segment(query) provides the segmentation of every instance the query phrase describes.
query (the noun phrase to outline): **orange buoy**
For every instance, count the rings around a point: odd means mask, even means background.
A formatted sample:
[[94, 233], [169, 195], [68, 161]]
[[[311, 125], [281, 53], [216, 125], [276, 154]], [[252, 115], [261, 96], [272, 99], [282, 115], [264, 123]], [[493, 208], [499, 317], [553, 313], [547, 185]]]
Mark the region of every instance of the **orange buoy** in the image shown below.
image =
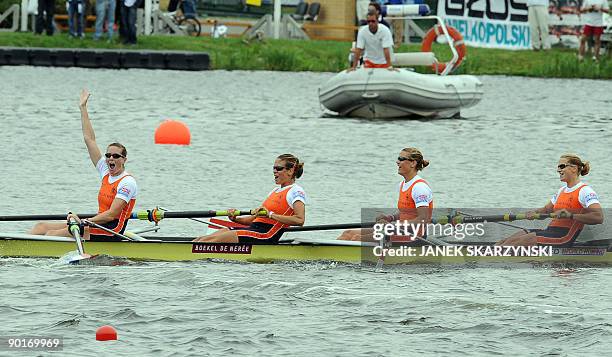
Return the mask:
[[167, 119], [158, 126], [155, 132], [155, 144], [166, 144], [185, 145], [189, 145], [191, 137], [189, 129], [183, 122], [178, 121], [174, 120]]
[[112, 326], [108, 325], [103, 325], [105, 326], [102, 326], [96, 330], [96, 340], [101, 341], [117, 340], [117, 332]]
[[[446, 26], [449, 34], [453, 41], [452, 45], [458, 53], [458, 59], [451, 71], [459, 67], [466, 54], [466, 47], [462, 36], [460, 32], [451, 26]], [[433, 42], [437, 39], [438, 36], [443, 35], [442, 27], [438, 25], [429, 30], [426, 34], [423, 39], [421, 51], [424, 52], [431, 52]], [[431, 68], [437, 73], [442, 73], [451, 62], [446, 63], [434, 63]]]

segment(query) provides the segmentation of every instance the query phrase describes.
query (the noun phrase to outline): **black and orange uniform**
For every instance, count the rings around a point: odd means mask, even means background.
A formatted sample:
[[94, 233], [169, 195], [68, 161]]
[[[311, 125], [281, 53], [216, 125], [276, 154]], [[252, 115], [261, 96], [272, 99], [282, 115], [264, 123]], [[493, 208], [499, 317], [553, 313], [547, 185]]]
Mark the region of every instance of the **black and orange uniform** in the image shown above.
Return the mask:
[[[100, 225], [111, 230], [116, 233], [123, 234], [129, 220], [136, 201], [135, 199], [137, 188], [134, 178], [130, 174], [125, 174], [111, 182], [111, 177], [105, 163], [100, 163], [96, 166], [102, 176], [102, 181], [98, 196], [98, 214], [109, 210], [113, 202], [117, 197], [127, 202], [117, 219]], [[95, 227], [90, 227], [90, 240], [95, 241], [116, 241], [121, 239], [111, 233]]]
[[[287, 225], [268, 217], [256, 217], [249, 227], [229, 228], [236, 232], [240, 243], [249, 243], [262, 244], [277, 243], [284, 232], [284, 228], [289, 227]], [[277, 215], [290, 216], [294, 214], [293, 205], [297, 200], [306, 203], [306, 196], [303, 188], [296, 184], [293, 184], [288, 186], [276, 188], [270, 193], [262, 205], [268, 212], [272, 212]]]
[[[406, 183], [405, 179], [401, 184], [400, 182], [399, 191], [398, 205], [397, 203], [398, 213], [395, 217], [400, 221], [412, 221], [418, 217], [417, 208], [426, 206], [429, 210], [430, 218], [433, 213], [434, 204], [432, 191], [428, 183], [418, 175]], [[413, 234], [423, 238], [427, 237], [426, 227], [423, 223], [418, 232], [407, 232], [413, 235], [401, 236], [394, 236], [390, 239], [395, 242], [407, 242], [414, 241]]]
[[[584, 224], [573, 219], [567, 218], [561, 219], [553, 219], [546, 229], [536, 229], [530, 231], [536, 233], [537, 243], [541, 245], [551, 245], [567, 247], [573, 244], [583, 229]], [[574, 214], [582, 213], [586, 207], [599, 202], [598, 197], [591, 187], [583, 183], [579, 183], [572, 188], [562, 187], [552, 199], [553, 207], [553, 211], [565, 209]]]

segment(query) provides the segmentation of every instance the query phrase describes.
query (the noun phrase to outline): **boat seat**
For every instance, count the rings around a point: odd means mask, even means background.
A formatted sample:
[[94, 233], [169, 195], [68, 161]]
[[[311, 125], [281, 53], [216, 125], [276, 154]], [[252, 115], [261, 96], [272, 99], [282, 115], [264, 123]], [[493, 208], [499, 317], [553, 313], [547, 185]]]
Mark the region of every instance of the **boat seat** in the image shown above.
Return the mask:
[[437, 63], [437, 60], [433, 52], [411, 52], [409, 53], [395, 53], [392, 59], [393, 66], [401, 67], [402, 66], [430, 66], [435, 63]]

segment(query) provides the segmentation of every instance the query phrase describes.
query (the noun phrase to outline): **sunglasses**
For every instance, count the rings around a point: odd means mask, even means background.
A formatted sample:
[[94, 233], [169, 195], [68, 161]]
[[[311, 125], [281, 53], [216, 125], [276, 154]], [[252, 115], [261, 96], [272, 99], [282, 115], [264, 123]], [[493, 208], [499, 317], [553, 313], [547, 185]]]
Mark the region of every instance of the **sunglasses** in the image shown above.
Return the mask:
[[114, 153], [110, 154], [112, 153], [106, 153], [105, 156], [107, 159], [113, 157], [111, 158], [115, 159], [123, 158], [126, 157], [120, 154]]
[[558, 170], [562, 170], [569, 166], [574, 166], [576, 165], [568, 164], [560, 164], [557, 166]]
[[273, 171], [279, 172], [284, 170], [287, 169], [285, 166], [273, 166]]
[[414, 161], [413, 159], [405, 157], [399, 156], [397, 157], [397, 161], [403, 162], [404, 161]]
[[375, 23], [378, 21], [374, 20], [369, 20], [367, 21], [368, 25], [370, 23]]

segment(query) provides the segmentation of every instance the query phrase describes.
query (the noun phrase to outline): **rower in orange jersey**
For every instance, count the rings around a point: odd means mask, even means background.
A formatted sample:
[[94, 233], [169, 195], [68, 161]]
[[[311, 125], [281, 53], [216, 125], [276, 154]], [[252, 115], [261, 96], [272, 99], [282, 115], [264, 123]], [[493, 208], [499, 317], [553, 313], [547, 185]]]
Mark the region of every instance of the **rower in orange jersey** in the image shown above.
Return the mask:
[[307, 199], [304, 189], [295, 183], [296, 179], [301, 177], [303, 173], [303, 163], [296, 157], [290, 154], [284, 154], [277, 157], [274, 163], [273, 170], [275, 183], [280, 186], [270, 192], [268, 196], [261, 206], [253, 212], [258, 212], [264, 209], [267, 213], [267, 217], [255, 216], [249, 216], [241, 217], [231, 214], [237, 210], [230, 209], [229, 219], [247, 227], [222, 229], [212, 234], [195, 239], [194, 241], [205, 242], [248, 243], [277, 243], [284, 232], [284, 228], [291, 226], [303, 226], [305, 221], [305, 204]]
[[497, 245], [514, 246], [552, 245], [562, 247], [567, 247], [572, 245], [582, 230], [585, 224], [589, 225], [602, 224], [604, 219], [603, 211], [596, 193], [591, 187], [580, 181], [580, 177], [588, 174], [590, 170], [589, 162], [581, 160], [578, 156], [571, 154], [561, 155], [557, 168], [560, 180], [565, 183], [545, 206], [534, 211], [525, 213], [530, 217], [535, 213], [552, 213], [558, 218], [554, 218], [546, 229], [535, 229], [519, 232], [497, 243]]
[[[102, 182], [98, 196], [98, 214], [87, 220], [105, 227], [117, 233], [123, 233], [127, 225], [128, 220], [134, 207], [138, 189], [135, 179], [125, 171], [125, 164], [127, 160], [127, 150], [122, 144], [114, 143], [108, 145], [104, 158], [96, 143], [95, 134], [88, 115], [87, 104], [90, 94], [87, 90], [82, 90], [80, 97], [80, 107], [83, 137], [88, 150], [91, 161], [98, 171]], [[71, 237], [66, 222], [59, 223], [55, 222], [38, 222], [28, 233], [33, 234]], [[83, 239], [100, 240], [118, 240], [119, 238], [108, 232], [95, 227], [85, 227]], [[77, 215], [70, 214], [73, 218], [79, 220]]]
[[[399, 237], [392, 237], [392, 240], [399, 241], [414, 241], [414, 235], [425, 238], [426, 234], [426, 224], [431, 223], [434, 202], [433, 201], [433, 193], [428, 183], [418, 175], [418, 171], [420, 171], [429, 165], [428, 161], [424, 159], [422, 154], [417, 148], [404, 148], [400, 153], [397, 159], [398, 172], [404, 179], [399, 186], [398, 211], [393, 215], [382, 215], [377, 218], [377, 222], [387, 222], [399, 221], [408, 225], [418, 226], [419, 223], [421, 228], [418, 232], [413, 231], [411, 235]], [[372, 241], [372, 229], [362, 229], [360, 230], [348, 230], [343, 232], [338, 238], [339, 240]]]

